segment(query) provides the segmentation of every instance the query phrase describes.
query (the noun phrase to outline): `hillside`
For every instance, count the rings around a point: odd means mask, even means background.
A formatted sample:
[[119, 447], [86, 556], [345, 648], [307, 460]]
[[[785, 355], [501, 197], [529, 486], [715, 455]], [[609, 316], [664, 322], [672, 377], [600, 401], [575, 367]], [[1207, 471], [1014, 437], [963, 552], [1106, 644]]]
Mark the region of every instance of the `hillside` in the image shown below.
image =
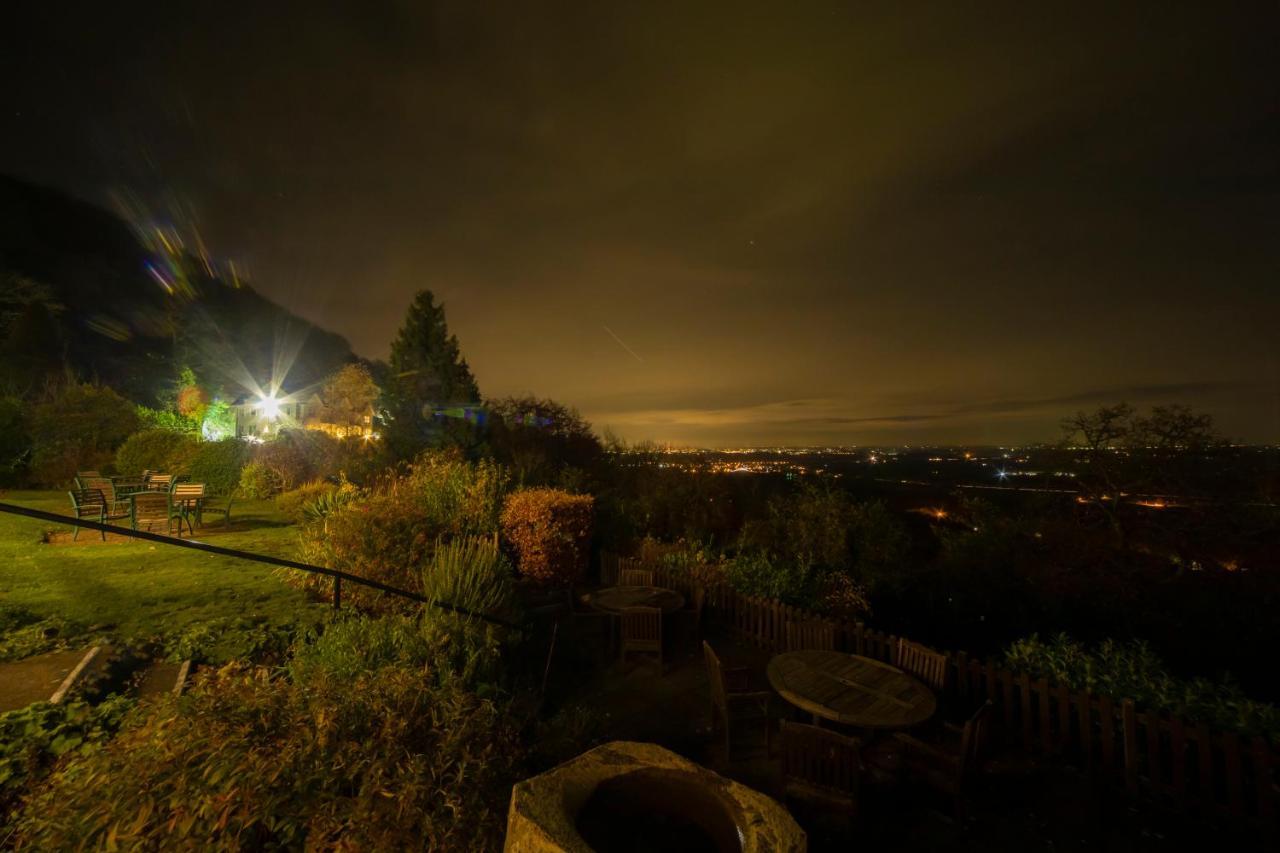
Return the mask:
[[[184, 365], [193, 368], [204, 383], [232, 397], [272, 380], [274, 364], [288, 364], [287, 387], [295, 388], [314, 382], [354, 357], [346, 340], [305, 320], [242, 283], [235, 287], [208, 273], [193, 257], [158, 257], [149, 252], [126, 222], [113, 214], [56, 191], [0, 175], [0, 341], [5, 389], [24, 395], [37, 392], [48, 378], [70, 373], [82, 379], [105, 382], [138, 402], [151, 403]], [[180, 269], [185, 287], [171, 293], [149, 269]]]

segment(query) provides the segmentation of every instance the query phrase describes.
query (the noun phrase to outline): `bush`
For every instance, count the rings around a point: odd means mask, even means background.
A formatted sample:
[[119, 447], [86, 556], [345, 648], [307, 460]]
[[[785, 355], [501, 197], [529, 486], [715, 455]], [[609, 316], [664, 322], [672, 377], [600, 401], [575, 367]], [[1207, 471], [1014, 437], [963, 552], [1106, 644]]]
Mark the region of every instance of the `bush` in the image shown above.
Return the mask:
[[809, 568], [795, 563], [783, 563], [762, 552], [750, 551], [738, 555], [730, 561], [727, 571], [727, 579], [731, 587], [742, 594], [775, 599], [798, 606], [807, 606], [811, 604], [812, 580]]
[[175, 412], [165, 409], [154, 409], [138, 404], [136, 411], [142, 429], [159, 429], [177, 432], [196, 433], [199, 429], [200, 423]]
[[288, 490], [303, 482], [322, 477], [313, 463], [310, 444], [301, 430], [283, 430], [274, 438], [270, 438], [255, 447], [251, 464], [259, 466], [271, 472], [281, 489]]
[[516, 491], [507, 497], [501, 517], [504, 535], [516, 550], [520, 573], [545, 584], [570, 585], [583, 575], [588, 562], [592, 523], [593, 499], [590, 495], [575, 495], [555, 489], [538, 488]]
[[450, 605], [471, 613], [490, 616], [508, 621], [513, 621], [515, 604], [514, 573], [509, 562], [500, 550], [495, 537], [461, 537], [448, 542], [437, 542], [431, 562], [423, 571], [421, 581], [422, 591], [432, 602]]
[[[11, 814], [24, 790], [49, 772], [60, 757], [95, 751], [119, 726], [134, 700], [114, 696], [95, 706], [79, 700], [58, 705], [39, 702], [0, 715], [0, 816]], [[0, 817], [0, 829], [4, 828], [5, 822]]]
[[275, 497], [276, 506], [283, 515], [300, 524], [306, 521], [305, 507], [321, 497], [337, 490], [338, 486], [329, 482], [318, 480], [314, 480], [287, 491], [282, 492]]
[[116, 469], [123, 474], [136, 475], [145, 470], [150, 470], [168, 473], [187, 473], [198, 450], [198, 441], [194, 434], [158, 429], [136, 432], [124, 442], [116, 453]]
[[205, 441], [199, 444], [189, 464], [189, 473], [193, 481], [204, 483], [211, 494], [220, 495], [228, 494], [239, 486], [243, 470], [249, 455], [249, 448], [246, 442], [233, 438]]
[[456, 536], [487, 534], [498, 532], [503, 497], [508, 489], [509, 478], [505, 470], [488, 459], [470, 464], [454, 453], [439, 452], [423, 454], [413, 464], [408, 475], [392, 484], [393, 491], [415, 504], [427, 524], [438, 532]]
[[[424, 570], [432, 556], [437, 539], [496, 532], [497, 511], [506, 481], [505, 471], [488, 462], [470, 464], [448, 454], [430, 454], [419, 459], [409, 472], [384, 482], [378, 488], [343, 499], [301, 529], [300, 550], [302, 560], [379, 581], [409, 591], [419, 592]], [[406, 601], [355, 585], [344, 588], [344, 594], [357, 606], [385, 609], [404, 608]], [[285, 577], [297, 585], [327, 596], [332, 582], [325, 577], [290, 571]]]
[[1184, 679], [1171, 675], [1160, 658], [1143, 642], [1122, 643], [1107, 639], [1092, 650], [1063, 633], [1046, 642], [1034, 634], [1010, 645], [1005, 654], [1005, 663], [1013, 670], [1066, 685], [1074, 690], [1085, 690], [1119, 699], [1130, 698], [1138, 705], [1248, 736], [1263, 735], [1280, 745], [1280, 707], [1248, 699], [1236, 684], [1228, 680]]
[[154, 701], [102, 750], [67, 764], [28, 804], [16, 825], [18, 844], [35, 849], [118, 846], [127, 848], [376, 849], [496, 849], [501, 846], [507, 802], [522, 751], [506, 706], [480, 696], [449, 661], [457, 642], [446, 632], [407, 641], [413, 653], [375, 643], [380, 665], [368, 668], [370, 623], [356, 623], [351, 631], [331, 634], [330, 646], [344, 645], [351, 666], [329, 667], [334, 655], [296, 667], [293, 680], [264, 669], [229, 667], [199, 679], [186, 696]]
[[268, 499], [280, 491], [280, 482], [276, 473], [264, 464], [257, 462], [251, 462], [242, 469], [239, 481], [239, 488], [242, 495], [249, 499]]
[[47, 486], [62, 486], [69, 482], [78, 470], [101, 470], [111, 465], [117, 448], [138, 429], [139, 423], [134, 406], [111, 389], [87, 384], [67, 385], [51, 399], [35, 406], [32, 415], [30, 433], [33, 438], [32, 473], [37, 482]]
[[15, 397], [0, 397], [0, 484], [5, 484], [14, 480], [25, 467], [30, 453], [30, 439], [22, 401]]

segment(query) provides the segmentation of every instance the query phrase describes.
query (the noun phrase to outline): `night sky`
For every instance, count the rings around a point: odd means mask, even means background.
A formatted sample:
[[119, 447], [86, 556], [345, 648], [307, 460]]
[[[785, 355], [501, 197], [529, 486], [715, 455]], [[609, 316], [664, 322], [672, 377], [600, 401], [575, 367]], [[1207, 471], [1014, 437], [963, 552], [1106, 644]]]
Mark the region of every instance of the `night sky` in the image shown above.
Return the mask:
[[592, 421], [625, 437], [702, 445], [1003, 442], [1055, 439], [1060, 416], [1104, 401], [1183, 402], [1212, 412], [1227, 435], [1252, 442], [1280, 440], [1280, 5], [1088, 3], [763, 3], [272, 3], [20, 3], [5, 12], [0, 171], [57, 186], [106, 205], [114, 193], [135, 194], [157, 209], [185, 209], [214, 255], [244, 263], [260, 291], [348, 338], [361, 355], [383, 358], [415, 290], [434, 289], [486, 395], [533, 392], [575, 405]]

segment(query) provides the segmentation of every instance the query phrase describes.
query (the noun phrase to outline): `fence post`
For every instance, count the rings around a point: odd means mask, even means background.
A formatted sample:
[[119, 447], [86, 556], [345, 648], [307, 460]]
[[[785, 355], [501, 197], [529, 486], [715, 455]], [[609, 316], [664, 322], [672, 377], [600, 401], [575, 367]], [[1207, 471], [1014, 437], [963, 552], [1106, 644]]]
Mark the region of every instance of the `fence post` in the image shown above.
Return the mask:
[[333, 593], [333, 608], [336, 610], [340, 609], [341, 601], [341, 576], [334, 576]]
[[1136, 718], [1134, 703], [1131, 699], [1125, 698], [1121, 704], [1123, 740], [1124, 770], [1126, 786], [1131, 793], [1137, 790], [1138, 752]]

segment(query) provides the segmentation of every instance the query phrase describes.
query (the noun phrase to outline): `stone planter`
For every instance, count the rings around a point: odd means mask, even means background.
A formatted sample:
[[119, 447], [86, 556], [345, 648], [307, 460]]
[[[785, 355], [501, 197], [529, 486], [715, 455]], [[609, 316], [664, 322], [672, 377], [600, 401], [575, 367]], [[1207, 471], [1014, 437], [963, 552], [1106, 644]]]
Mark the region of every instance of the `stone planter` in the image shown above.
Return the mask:
[[653, 744], [617, 741], [595, 748], [547, 772], [515, 785], [511, 802], [505, 846], [506, 853], [597, 852], [650, 849], [714, 851], [718, 853], [757, 853], [807, 850], [806, 836], [788, 812], [773, 799]]

